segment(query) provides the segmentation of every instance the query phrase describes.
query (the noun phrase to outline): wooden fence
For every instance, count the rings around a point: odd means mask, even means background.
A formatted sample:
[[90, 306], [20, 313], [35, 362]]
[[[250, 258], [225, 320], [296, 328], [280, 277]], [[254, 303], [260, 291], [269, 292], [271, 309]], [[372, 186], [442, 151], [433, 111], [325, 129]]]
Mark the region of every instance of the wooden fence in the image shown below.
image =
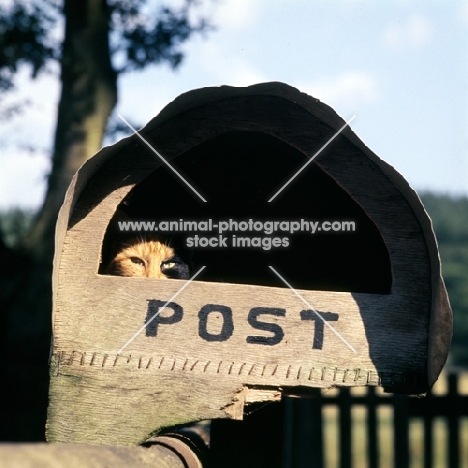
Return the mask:
[[[454, 374], [442, 379], [436, 385], [435, 390], [423, 398], [385, 394], [369, 386], [364, 393], [356, 394], [355, 389], [341, 389], [331, 393], [324, 392], [308, 399], [290, 399], [286, 400], [285, 443], [283, 450], [283, 468], [327, 468], [331, 467], [348, 468], [378, 468], [392, 466], [396, 468], [468, 468], [468, 391], [463, 388], [464, 394], [460, 392], [459, 383], [466, 380]], [[358, 462], [356, 429], [356, 407], [361, 415], [361, 425], [359, 437], [366, 439]], [[420, 425], [419, 437], [410, 437], [410, 429], [416, 423]], [[387, 440], [382, 440], [382, 419], [387, 425]], [[440, 425], [440, 418], [444, 419], [445, 427]], [[445, 383], [445, 393], [439, 393]], [[383, 419], [382, 410], [388, 414]]]

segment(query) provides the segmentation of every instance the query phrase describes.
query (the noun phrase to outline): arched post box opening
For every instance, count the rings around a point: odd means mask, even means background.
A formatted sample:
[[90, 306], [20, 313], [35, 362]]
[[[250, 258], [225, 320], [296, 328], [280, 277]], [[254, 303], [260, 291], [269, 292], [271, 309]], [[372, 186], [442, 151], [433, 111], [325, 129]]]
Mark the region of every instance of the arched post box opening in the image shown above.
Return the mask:
[[[286, 287], [269, 271], [268, 264], [278, 267], [296, 288], [383, 294], [390, 293], [392, 278], [390, 260], [387, 248], [376, 225], [363, 210], [339, 184], [314, 162], [272, 203], [267, 202], [275, 190], [308, 160], [305, 154], [275, 137], [262, 132], [231, 131], [208, 140], [188, 150], [173, 160], [173, 164], [181, 174], [189, 176], [190, 181], [206, 196], [208, 203], [202, 203], [171, 169], [164, 165], [157, 168], [133, 188], [119, 205], [117, 214], [109, 224], [103, 246], [101, 273], [105, 273], [105, 268], [115, 250], [113, 246], [120, 237], [122, 241], [136, 235], [149, 240], [155, 232], [148, 229], [134, 232], [122, 232], [118, 227], [123, 213], [126, 220], [154, 222], [157, 229], [159, 222], [175, 222], [173, 229], [157, 233], [158, 237], [166, 240], [190, 264], [192, 272], [204, 265], [208, 266], [201, 279], [207, 281]], [[240, 230], [223, 232], [224, 247], [194, 246], [194, 236], [219, 237], [219, 231], [215, 228], [210, 232], [193, 232], [185, 221], [204, 221], [210, 219], [215, 223], [221, 220], [233, 220], [234, 226], [243, 221], [271, 222], [266, 227], [246, 231]], [[274, 220], [303, 223], [296, 232], [280, 230], [281, 224], [272, 232]], [[255, 248], [246, 244], [255, 237], [264, 243]], [[288, 244], [275, 247], [270, 244], [273, 238]]]

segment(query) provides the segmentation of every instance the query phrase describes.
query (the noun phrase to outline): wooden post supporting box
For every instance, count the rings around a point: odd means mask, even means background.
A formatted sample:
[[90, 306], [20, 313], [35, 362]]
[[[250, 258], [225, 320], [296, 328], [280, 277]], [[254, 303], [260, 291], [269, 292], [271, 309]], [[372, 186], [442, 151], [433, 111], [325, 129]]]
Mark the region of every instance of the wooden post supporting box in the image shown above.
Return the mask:
[[[281, 399], [281, 395], [306, 393], [308, 389], [364, 385], [381, 386], [390, 391], [421, 394], [427, 391], [438, 377], [448, 353], [452, 326], [451, 311], [441, 275], [438, 251], [430, 221], [418, 197], [400, 174], [380, 159], [347, 127], [287, 186], [269, 203], [269, 199], [346, 124], [329, 106], [283, 83], [266, 83], [244, 88], [223, 87], [195, 90], [180, 96], [139, 132], [141, 136], [171, 163], [193, 188], [182, 182], [136, 134], [100, 151], [82, 167], [73, 179], [58, 219], [53, 284], [53, 347], [50, 371], [50, 400], [47, 431], [49, 441], [97, 444], [131, 445], [140, 443], [163, 428], [203, 419], [226, 418], [242, 419], [245, 407], [255, 402]], [[208, 238], [224, 236], [227, 247], [194, 249], [194, 267], [207, 266], [201, 275], [172, 300], [185, 280], [117, 277], [101, 274], [111, 223], [118, 206], [136, 220], [254, 221], [319, 221], [324, 230], [288, 232], [278, 223], [276, 232], [229, 230], [197, 233]], [[170, 299], [172, 303], [120, 353], [116, 354], [160, 306]], [[334, 232], [335, 221], [354, 221], [354, 232]], [[233, 236], [259, 239], [249, 247], [232, 247]], [[299, 294], [290, 289], [268, 266], [272, 266]], [[195, 234], [178, 232], [184, 242]], [[274, 237], [281, 241], [264, 249]]]

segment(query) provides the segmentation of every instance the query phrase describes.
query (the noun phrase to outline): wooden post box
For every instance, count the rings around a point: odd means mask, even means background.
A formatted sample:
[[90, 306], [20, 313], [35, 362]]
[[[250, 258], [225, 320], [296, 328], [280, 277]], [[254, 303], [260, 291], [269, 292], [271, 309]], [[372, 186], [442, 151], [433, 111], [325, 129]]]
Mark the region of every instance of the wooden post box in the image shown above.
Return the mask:
[[[399, 173], [376, 156], [329, 106], [283, 83], [268, 83], [242, 88], [224, 87], [195, 90], [180, 96], [139, 132], [99, 152], [78, 171], [68, 191], [57, 224], [53, 285], [53, 346], [50, 371], [50, 398], [47, 433], [49, 441], [125, 445], [137, 444], [166, 427], [203, 419], [226, 418], [242, 419], [245, 406], [255, 402], [281, 399], [281, 395], [306, 393], [311, 388], [372, 385], [396, 392], [423, 394], [434, 384], [447, 358], [451, 335], [451, 312], [440, 270], [440, 261], [431, 222], [418, 197]], [[194, 255], [192, 275], [204, 265], [205, 269], [185, 287], [186, 280], [121, 277], [103, 274], [107, 241], [112, 237], [118, 207], [134, 220], [181, 223], [176, 236]], [[184, 221], [196, 222], [198, 231], [184, 230]], [[152, 149], [156, 149], [174, 169], [169, 168]], [[313, 161], [285, 185], [312, 157]], [[226, 230], [220, 233], [220, 222], [227, 222]]]

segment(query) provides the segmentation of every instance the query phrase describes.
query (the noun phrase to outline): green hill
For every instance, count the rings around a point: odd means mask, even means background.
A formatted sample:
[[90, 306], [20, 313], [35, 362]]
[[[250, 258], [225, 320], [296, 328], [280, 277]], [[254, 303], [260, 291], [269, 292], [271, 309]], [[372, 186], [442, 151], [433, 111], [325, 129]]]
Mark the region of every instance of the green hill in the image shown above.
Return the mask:
[[454, 316], [454, 330], [450, 360], [452, 365], [468, 367], [468, 198], [454, 198], [444, 195], [437, 195], [430, 192], [420, 194], [427, 211], [432, 219], [435, 233], [438, 241], [442, 265], [442, 272], [448, 292]]

